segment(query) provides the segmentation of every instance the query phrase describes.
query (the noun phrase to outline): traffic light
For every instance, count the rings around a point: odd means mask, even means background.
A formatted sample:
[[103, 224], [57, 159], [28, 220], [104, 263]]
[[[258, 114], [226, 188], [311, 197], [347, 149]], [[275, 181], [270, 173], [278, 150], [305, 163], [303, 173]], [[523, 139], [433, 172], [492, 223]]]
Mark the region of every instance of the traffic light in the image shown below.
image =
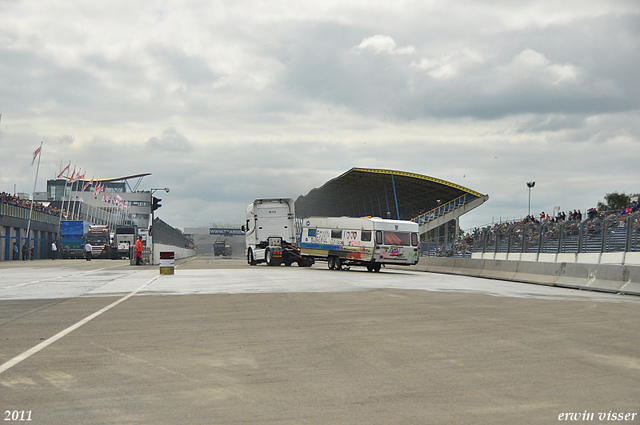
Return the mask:
[[154, 211], [161, 207], [162, 206], [160, 203], [161, 199], [154, 197], [152, 199], [152, 211]]

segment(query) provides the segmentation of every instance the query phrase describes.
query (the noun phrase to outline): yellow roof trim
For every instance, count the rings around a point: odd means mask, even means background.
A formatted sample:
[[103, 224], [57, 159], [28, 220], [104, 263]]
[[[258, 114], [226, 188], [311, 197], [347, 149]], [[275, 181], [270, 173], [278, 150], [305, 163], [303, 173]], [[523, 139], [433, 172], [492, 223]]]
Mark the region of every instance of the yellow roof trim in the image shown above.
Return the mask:
[[473, 195], [479, 197], [485, 196], [480, 193], [467, 188], [444, 180], [431, 177], [414, 173], [400, 171], [394, 170], [376, 169], [358, 168], [354, 168], [351, 170], [356, 171], [365, 172], [377, 174], [397, 175], [419, 179], [428, 181], [448, 186], [462, 191]]

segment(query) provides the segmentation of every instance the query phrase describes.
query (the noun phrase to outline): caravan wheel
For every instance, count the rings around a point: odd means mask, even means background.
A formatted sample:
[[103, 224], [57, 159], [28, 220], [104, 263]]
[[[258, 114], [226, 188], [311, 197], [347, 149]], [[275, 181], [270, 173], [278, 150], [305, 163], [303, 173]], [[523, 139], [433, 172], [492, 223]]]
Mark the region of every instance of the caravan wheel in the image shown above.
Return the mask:
[[337, 270], [341, 270], [342, 266], [342, 263], [340, 258], [338, 257], [336, 257], [334, 261], [334, 268]]

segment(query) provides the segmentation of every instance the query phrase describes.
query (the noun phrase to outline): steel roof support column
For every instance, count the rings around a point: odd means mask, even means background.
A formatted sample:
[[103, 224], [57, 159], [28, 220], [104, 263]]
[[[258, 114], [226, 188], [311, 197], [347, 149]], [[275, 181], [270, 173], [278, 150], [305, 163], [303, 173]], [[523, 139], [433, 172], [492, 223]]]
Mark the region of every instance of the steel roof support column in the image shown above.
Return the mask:
[[397, 220], [400, 220], [399, 210], [398, 205], [397, 194], [395, 184], [394, 176], [392, 173], [391, 175], [395, 201], [396, 209], [397, 216], [396, 217]]
[[384, 217], [381, 206], [379, 191], [378, 180], [376, 180], [376, 191], [379, 207], [380, 213], [380, 217], [382, 218]]
[[375, 212], [372, 195], [371, 188], [371, 182], [369, 179], [369, 189], [370, 201], [372, 210], [371, 211], [371, 215], [372, 217], [375, 216]]
[[[384, 177], [383, 178], [383, 183], [385, 192], [385, 196], [387, 208], [387, 216], [390, 215], [390, 210], [388, 198], [387, 193], [386, 185], [386, 181]], [[384, 216], [381, 218], [389, 218], [383, 215]]]

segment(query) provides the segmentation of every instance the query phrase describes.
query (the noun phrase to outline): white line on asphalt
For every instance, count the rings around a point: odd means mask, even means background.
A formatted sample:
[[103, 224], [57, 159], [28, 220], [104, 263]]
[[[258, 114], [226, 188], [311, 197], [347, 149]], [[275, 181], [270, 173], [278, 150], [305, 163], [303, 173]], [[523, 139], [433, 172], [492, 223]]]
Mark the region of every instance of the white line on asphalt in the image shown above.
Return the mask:
[[62, 331], [21, 354], [8, 361], [0, 366], [0, 374], [26, 359], [42, 350], [80, 327], [133, 296], [160, 277], [162, 275], [158, 275], [129, 294], [109, 305]]
[[[31, 282], [23, 282], [23, 283], [5, 287], [4, 288], [0, 288], [0, 290], [4, 290], [28, 285], [36, 283], [45, 282], [70, 276], [78, 276], [74, 274], [67, 274], [65, 275], [61, 275], [56, 277], [33, 281]], [[102, 268], [79, 273], [78, 275], [94, 272], [116, 267], [120, 267], [118, 266], [110, 266], [108, 267], [104, 267]]]

